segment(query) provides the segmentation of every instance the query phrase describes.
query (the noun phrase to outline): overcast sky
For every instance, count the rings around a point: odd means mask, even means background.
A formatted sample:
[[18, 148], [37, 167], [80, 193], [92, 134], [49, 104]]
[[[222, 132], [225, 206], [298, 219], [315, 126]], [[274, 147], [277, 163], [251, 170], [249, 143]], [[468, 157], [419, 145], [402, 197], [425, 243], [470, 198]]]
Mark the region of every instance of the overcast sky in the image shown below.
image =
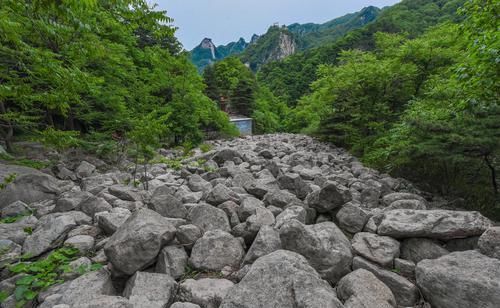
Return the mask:
[[379, 7], [395, 4], [398, 0], [309, 0], [208, 0], [149, 0], [153, 3], [158, 3], [160, 9], [167, 10], [167, 15], [175, 20], [173, 24], [179, 28], [177, 36], [183, 44], [186, 49], [191, 49], [198, 45], [204, 37], [212, 38], [216, 45], [225, 44], [243, 37], [248, 41], [254, 33], [260, 34], [265, 33], [268, 27], [275, 22], [286, 25], [297, 22], [302, 23], [312, 22], [321, 23], [346, 14], [358, 11], [364, 7], [372, 5]]

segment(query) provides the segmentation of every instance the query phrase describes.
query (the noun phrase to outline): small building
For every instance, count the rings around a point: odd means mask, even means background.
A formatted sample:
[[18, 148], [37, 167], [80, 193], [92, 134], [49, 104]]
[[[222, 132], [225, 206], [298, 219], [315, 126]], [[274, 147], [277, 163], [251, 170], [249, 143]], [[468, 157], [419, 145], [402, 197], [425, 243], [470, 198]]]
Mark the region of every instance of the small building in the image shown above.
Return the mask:
[[234, 124], [238, 129], [240, 133], [240, 135], [244, 136], [247, 135], [252, 135], [253, 133], [253, 120], [252, 118], [236, 116], [231, 116], [230, 118], [230, 122]]

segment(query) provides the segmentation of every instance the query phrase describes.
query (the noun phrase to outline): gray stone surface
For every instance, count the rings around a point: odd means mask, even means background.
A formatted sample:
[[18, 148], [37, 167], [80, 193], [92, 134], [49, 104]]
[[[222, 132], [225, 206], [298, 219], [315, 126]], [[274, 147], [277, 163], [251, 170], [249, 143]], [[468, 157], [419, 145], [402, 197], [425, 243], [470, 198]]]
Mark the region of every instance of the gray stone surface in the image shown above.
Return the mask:
[[292, 220], [296, 220], [302, 223], [306, 223], [306, 219], [307, 213], [305, 209], [303, 207], [299, 206], [292, 206], [287, 208], [283, 211], [276, 217], [275, 226], [276, 228], [280, 228], [281, 226], [287, 222]]
[[262, 307], [285, 308], [295, 307], [308, 308], [341, 308], [342, 304], [338, 300], [334, 291], [326, 281], [322, 280], [316, 272], [308, 263], [304, 257], [294, 252], [282, 250], [279, 250], [260, 258], [254, 262], [249, 271], [241, 281], [231, 289], [223, 300], [220, 308], [249, 308]]
[[362, 208], [358, 206], [351, 203], [347, 203], [337, 212], [336, 217], [340, 228], [348, 232], [353, 233], [361, 232], [362, 231], [370, 216], [369, 212]]
[[419, 301], [420, 295], [417, 286], [405, 278], [392, 271], [384, 269], [360, 257], [355, 257], [353, 260], [353, 270], [362, 269], [368, 270], [372, 273], [381, 281], [390, 288], [394, 295], [399, 306], [412, 307]]
[[309, 206], [316, 209], [321, 213], [328, 212], [343, 205], [348, 202], [351, 201], [352, 197], [350, 193], [347, 189], [341, 187], [333, 182], [328, 182], [319, 190], [315, 191], [308, 195], [306, 201]]
[[341, 278], [337, 286], [337, 295], [343, 302], [345, 308], [361, 308], [365, 307], [388, 308], [392, 308], [396, 307], [396, 300], [391, 290], [383, 283], [377, 279], [375, 275], [368, 271], [363, 269], [359, 269]]
[[99, 197], [91, 196], [81, 202], [80, 205], [81, 211], [82, 211], [89, 216], [93, 218], [96, 213], [107, 211], [111, 211], [112, 210], [112, 206], [104, 199]]
[[490, 258], [476, 251], [464, 251], [451, 253], [438, 259], [424, 260], [418, 263], [416, 269], [416, 281], [425, 298], [433, 307], [444, 308], [471, 307], [492, 308], [497, 308], [500, 302], [500, 260], [494, 258]]
[[178, 296], [179, 300], [196, 304], [203, 308], [215, 308], [219, 307], [222, 300], [234, 285], [234, 283], [226, 279], [203, 278], [198, 280], [190, 279], [183, 281], [180, 285]]
[[425, 237], [446, 240], [457, 238], [463, 238], [482, 234], [492, 223], [478, 212], [442, 210], [392, 210], [384, 213], [381, 218], [378, 224], [377, 233], [381, 235], [387, 235], [396, 238]]
[[66, 191], [70, 190], [74, 185], [72, 181], [61, 181], [49, 175], [36, 172], [37, 173], [18, 175], [13, 182], [8, 185], [4, 189], [0, 190], [0, 200], [3, 200], [0, 204], [0, 209], [16, 201], [22, 201], [29, 205], [31, 203], [48, 199], [54, 199], [59, 195]]
[[163, 273], [169, 275], [175, 279], [179, 279], [183, 276], [188, 260], [188, 256], [183, 246], [177, 245], [172, 246], [167, 246], [163, 248], [158, 256], [156, 265], [155, 270], [158, 273]]
[[174, 239], [176, 229], [166, 218], [155, 212], [147, 209], [140, 209], [131, 215], [118, 229], [110, 238], [104, 247], [106, 256], [116, 269], [125, 274], [130, 275], [150, 265], [155, 261], [160, 249]]
[[71, 307], [67, 306], [59, 305], [51, 307], [54, 308], [104, 308], [102, 307], [111, 308], [138, 308], [127, 299], [123, 297], [117, 296], [113, 296], [101, 295], [84, 302], [77, 303]]
[[202, 270], [213, 271], [219, 271], [226, 266], [229, 266], [233, 268], [238, 268], [240, 263], [244, 256], [245, 252], [240, 241], [228, 233], [221, 230], [213, 230], [205, 233], [202, 238], [197, 240], [192, 250], [189, 262], [194, 268]]
[[262, 226], [256, 237], [244, 258], [243, 263], [252, 263], [259, 258], [277, 250], [281, 249], [281, 242], [279, 234], [276, 230], [269, 226]]
[[77, 223], [72, 215], [63, 215], [59, 216], [51, 215], [43, 217], [46, 218], [43, 223], [41, 220], [34, 232], [25, 239], [23, 246], [23, 253], [32, 256], [38, 256], [45, 252], [58, 246], [64, 241], [67, 235], [73, 228], [77, 226]]
[[169, 190], [165, 190], [164, 187], [158, 187], [154, 192], [149, 204], [149, 208], [157, 212], [163, 216], [167, 217], [176, 218], [186, 218], [188, 212], [186, 208], [178, 198], [171, 194]]
[[64, 246], [73, 247], [73, 248], [78, 249], [81, 254], [84, 255], [90, 252], [94, 248], [94, 244], [95, 242], [94, 237], [87, 235], [79, 235], [68, 238], [64, 243]]
[[12, 217], [22, 215], [31, 214], [32, 211], [27, 204], [21, 201], [15, 201], [0, 210], [0, 217]]
[[200, 228], [203, 232], [214, 230], [220, 230], [228, 232], [231, 230], [228, 218], [225, 212], [217, 207], [212, 206], [208, 204], [201, 204], [194, 207], [190, 209], [187, 219], [191, 224], [195, 225]]
[[217, 184], [208, 194], [206, 201], [208, 203], [216, 206], [227, 201], [239, 201], [238, 195], [234, 193], [231, 189], [226, 186], [221, 184]]
[[178, 288], [178, 284], [170, 275], [158, 273], [136, 272], [127, 282], [123, 294], [132, 303], [134, 308], [155, 308], [168, 307], [174, 300]]
[[384, 196], [383, 195], [382, 202], [385, 207], [389, 206], [394, 202], [401, 200], [418, 200], [425, 204], [426, 204], [426, 199], [416, 194], [410, 193], [394, 192], [396, 193], [391, 193]]
[[130, 217], [131, 213], [129, 210], [122, 208], [117, 207], [112, 209], [108, 212], [102, 212], [96, 214], [95, 219], [98, 225], [107, 235], [111, 235], [116, 232], [117, 229]]
[[478, 244], [478, 248], [481, 253], [490, 257], [500, 259], [500, 227], [490, 227], [483, 233], [479, 239]]
[[449, 253], [449, 252], [435, 241], [429, 239], [423, 238], [411, 238], [403, 241], [401, 247], [401, 258], [414, 262], [415, 264], [425, 259], [436, 259], [440, 257]]
[[305, 225], [295, 220], [290, 220], [284, 224], [279, 230], [280, 237], [283, 249], [294, 251], [304, 256], [310, 264], [320, 275], [324, 279], [332, 283], [338, 282], [340, 278], [350, 272], [352, 258], [351, 245], [349, 241], [339, 228], [332, 222], [326, 222], [314, 225]]
[[96, 166], [93, 165], [86, 161], [82, 161], [78, 167], [76, 168], [75, 173], [78, 178], [85, 178], [91, 176], [94, 171], [96, 170]]
[[197, 226], [191, 224], [188, 224], [180, 226], [177, 229], [176, 237], [179, 242], [179, 243], [188, 248], [192, 248], [192, 247], [198, 239], [202, 237], [203, 233]]
[[86, 303], [101, 295], [111, 295], [109, 296], [117, 295], [115, 289], [112, 284], [110, 272], [104, 268], [100, 270], [87, 273], [65, 284], [61, 293], [62, 297], [59, 304], [66, 304], [72, 306], [81, 303]]
[[364, 232], [356, 233], [352, 240], [352, 248], [354, 253], [363, 257], [384, 267], [391, 268], [393, 267], [393, 259], [399, 257], [400, 251], [400, 243], [396, 240], [390, 237], [384, 236], [380, 236], [376, 234]]

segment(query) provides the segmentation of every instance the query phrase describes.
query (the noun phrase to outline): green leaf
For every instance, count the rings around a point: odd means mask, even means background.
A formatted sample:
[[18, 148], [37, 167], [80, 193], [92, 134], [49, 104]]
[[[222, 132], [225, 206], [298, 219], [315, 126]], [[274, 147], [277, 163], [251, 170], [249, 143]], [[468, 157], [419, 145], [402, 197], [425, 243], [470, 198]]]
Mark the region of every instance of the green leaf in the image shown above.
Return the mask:
[[30, 290], [29, 289], [27, 286], [21, 285], [22, 286], [17, 286], [14, 292], [14, 294], [16, 301], [20, 301], [23, 300], [26, 292]]
[[35, 292], [31, 290], [27, 290], [24, 294], [24, 298], [29, 301], [33, 300], [38, 294], [38, 292]]
[[4, 302], [9, 296], [9, 294], [8, 293], [4, 291], [0, 291], [0, 303]]
[[16, 281], [16, 285], [21, 286], [27, 286], [32, 284], [36, 279], [36, 277], [34, 276], [29, 275], [24, 277], [23, 277], [19, 279]]

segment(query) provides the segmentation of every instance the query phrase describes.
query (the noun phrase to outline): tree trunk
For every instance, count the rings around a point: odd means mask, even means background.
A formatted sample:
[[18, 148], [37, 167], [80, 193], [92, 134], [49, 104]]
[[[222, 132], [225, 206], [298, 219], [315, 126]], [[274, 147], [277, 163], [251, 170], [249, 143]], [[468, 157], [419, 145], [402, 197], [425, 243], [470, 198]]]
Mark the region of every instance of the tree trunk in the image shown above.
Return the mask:
[[[6, 151], [10, 153], [14, 152], [13, 151], [12, 144], [12, 140], [14, 133], [13, 125], [10, 121], [6, 121], [5, 125], [6, 131], [4, 134], [4, 139], [6, 147]], [[3, 101], [1, 101], [0, 104], [0, 113], [4, 114], [6, 113], [6, 109]]]
[[489, 159], [489, 157], [488, 155], [484, 155], [484, 161], [489, 169], [490, 169], [491, 181], [491, 182], [495, 196], [498, 196], [499, 192], [498, 184], [496, 178], [496, 170], [492, 163]]

